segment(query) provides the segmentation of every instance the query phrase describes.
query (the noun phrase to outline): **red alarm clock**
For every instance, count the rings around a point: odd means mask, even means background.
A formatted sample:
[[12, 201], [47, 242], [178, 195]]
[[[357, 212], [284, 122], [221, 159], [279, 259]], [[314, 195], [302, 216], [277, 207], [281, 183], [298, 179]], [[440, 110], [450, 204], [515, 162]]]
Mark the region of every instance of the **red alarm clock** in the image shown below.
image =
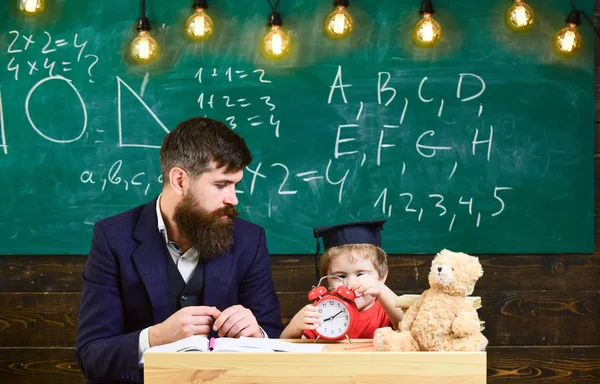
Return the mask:
[[336, 276], [324, 276], [319, 280], [319, 285], [311, 290], [308, 294], [308, 299], [311, 301], [315, 300], [313, 305], [318, 308], [318, 312], [322, 315], [321, 320], [315, 331], [317, 335], [317, 339], [322, 338], [328, 340], [336, 340], [344, 338], [349, 338], [347, 334], [352, 327], [358, 316], [358, 309], [354, 301], [355, 293], [343, 285], [330, 292], [325, 287], [320, 285], [321, 281], [325, 278], [340, 277]]

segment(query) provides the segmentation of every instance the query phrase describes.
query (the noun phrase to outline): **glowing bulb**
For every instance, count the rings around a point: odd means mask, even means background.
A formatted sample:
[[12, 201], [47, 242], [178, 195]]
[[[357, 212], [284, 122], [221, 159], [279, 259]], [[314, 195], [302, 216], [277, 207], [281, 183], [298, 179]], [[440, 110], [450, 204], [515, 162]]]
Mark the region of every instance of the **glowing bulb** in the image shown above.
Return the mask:
[[204, 9], [198, 8], [195, 13], [188, 18], [186, 22], [186, 31], [188, 35], [193, 39], [198, 40], [204, 40], [211, 36], [213, 32], [213, 22], [211, 18], [207, 15]]
[[577, 29], [577, 24], [569, 24], [564, 28], [559, 31], [556, 35], [554, 39], [554, 47], [557, 52], [561, 55], [566, 56], [572, 56], [576, 54], [581, 47], [582, 38]]
[[289, 39], [285, 33], [281, 30], [279, 26], [273, 24], [271, 31], [265, 36], [264, 40], [264, 44], [265, 52], [269, 57], [274, 58], [280, 58], [284, 56], [288, 53], [290, 47], [290, 43]]
[[514, 4], [510, 7], [506, 15], [506, 21], [509, 28], [514, 31], [523, 31], [529, 29], [533, 24], [535, 19], [535, 15], [533, 9], [527, 4], [521, 0], [515, 0]]
[[330, 37], [335, 38], [343, 38], [349, 35], [352, 30], [353, 25], [353, 21], [351, 17], [344, 6], [339, 6], [326, 18], [325, 28]]
[[27, 14], [34, 14], [43, 11], [44, 7], [44, 0], [19, 0], [19, 7], [21, 11]]
[[418, 46], [425, 47], [430, 47], [434, 45], [439, 41], [441, 37], [442, 31], [440, 24], [432, 18], [430, 14], [425, 13], [420, 21], [416, 25], [413, 31], [413, 40]]
[[134, 39], [131, 45], [131, 53], [132, 57], [138, 61], [143, 62], [150, 62], [157, 56], [158, 52], [158, 46], [157, 42], [153, 39], [147, 31], [141, 30], [138, 37]]

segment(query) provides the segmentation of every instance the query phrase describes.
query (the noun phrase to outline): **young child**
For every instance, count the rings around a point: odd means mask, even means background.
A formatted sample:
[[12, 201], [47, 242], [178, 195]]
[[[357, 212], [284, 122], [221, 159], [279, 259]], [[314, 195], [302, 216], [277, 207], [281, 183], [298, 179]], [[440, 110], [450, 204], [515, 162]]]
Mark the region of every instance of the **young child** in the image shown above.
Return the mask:
[[[319, 271], [327, 276], [338, 276], [326, 278], [326, 284], [330, 290], [335, 290], [339, 285], [344, 285], [355, 292], [356, 296], [354, 301], [359, 311], [359, 317], [347, 334], [351, 338], [373, 338], [374, 331], [379, 328], [389, 326], [397, 329], [399, 322], [402, 318], [402, 310], [395, 307], [396, 294], [384, 284], [388, 274], [387, 255], [381, 248], [381, 231], [386, 220], [349, 223], [328, 227], [314, 228], [314, 235], [317, 239], [317, 256], [319, 248], [318, 238], [322, 236], [325, 251], [321, 257]], [[314, 331], [321, 318], [315, 306], [309, 304], [302, 308], [292, 319], [279, 337], [292, 339], [297, 338], [304, 338], [315, 339], [317, 335]]]

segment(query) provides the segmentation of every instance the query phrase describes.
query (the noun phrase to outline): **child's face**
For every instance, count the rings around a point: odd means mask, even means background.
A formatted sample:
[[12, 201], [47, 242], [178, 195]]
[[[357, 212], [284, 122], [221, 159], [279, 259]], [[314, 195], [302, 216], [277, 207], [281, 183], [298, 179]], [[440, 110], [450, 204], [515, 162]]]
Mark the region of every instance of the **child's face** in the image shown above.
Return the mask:
[[[344, 283], [339, 279], [331, 278], [327, 279], [330, 288], [335, 289], [339, 286], [344, 285], [348, 285], [359, 276], [366, 274], [372, 275], [376, 279], [381, 280], [371, 260], [359, 254], [352, 252], [341, 254], [332, 260], [328, 269], [328, 275], [333, 275], [338, 276], [344, 279]], [[376, 300], [373, 296], [368, 295], [366, 296], [357, 296], [354, 301], [357, 306], [359, 311], [369, 308]]]

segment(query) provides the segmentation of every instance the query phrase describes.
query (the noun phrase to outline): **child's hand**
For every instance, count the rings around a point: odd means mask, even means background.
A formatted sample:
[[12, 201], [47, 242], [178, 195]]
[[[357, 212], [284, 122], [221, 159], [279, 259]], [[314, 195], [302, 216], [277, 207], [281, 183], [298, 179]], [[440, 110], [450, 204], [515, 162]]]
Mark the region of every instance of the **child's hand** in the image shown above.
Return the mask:
[[378, 298], [380, 295], [385, 284], [375, 276], [368, 274], [363, 274], [352, 281], [348, 286], [349, 289], [354, 291], [358, 295], [362, 295], [364, 296], [369, 295]]
[[308, 304], [299, 311], [292, 319], [288, 325], [288, 327], [297, 332], [301, 334], [305, 330], [312, 330], [316, 329], [321, 319], [321, 315], [316, 307], [311, 304]]

